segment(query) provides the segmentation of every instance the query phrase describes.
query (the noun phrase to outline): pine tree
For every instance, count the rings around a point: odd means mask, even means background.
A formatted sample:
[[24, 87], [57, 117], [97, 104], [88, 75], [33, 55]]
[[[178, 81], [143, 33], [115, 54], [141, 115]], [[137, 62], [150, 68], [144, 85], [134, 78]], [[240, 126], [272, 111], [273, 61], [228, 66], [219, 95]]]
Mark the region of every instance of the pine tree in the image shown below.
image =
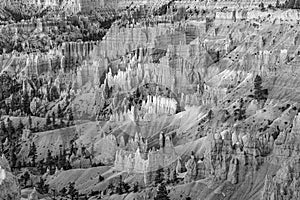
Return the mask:
[[158, 187], [157, 193], [155, 197], [154, 196], [154, 200], [170, 200], [170, 198], [169, 198], [167, 190], [164, 184], [160, 184]]
[[53, 161], [52, 154], [50, 150], [48, 150], [47, 154], [46, 163], [47, 167], [50, 167], [50, 169]]
[[60, 190], [60, 194], [63, 196], [65, 196], [67, 193], [67, 189], [64, 187]]
[[98, 177], [98, 182], [102, 182], [104, 179], [104, 177], [100, 175]]
[[276, 8], [280, 8], [280, 1], [278, 0], [276, 2]]
[[49, 127], [47, 126], [51, 125], [51, 119], [49, 113], [46, 117], [46, 126]]
[[69, 124], [73, 124], [74, 119], [72, 109], [70, 109], [69, 112], [68, 118], [68, 122]]
[[175, 167], [174, 169], [171, 169], [170, 174], [170, 179], [169, 177], [170, 182], [174, 183], [175, 182], [177, 181], [177, 175]]
[[36, 188], [39, 193], [42, 194], [46, 194], [47, 191], [45, 191], [45, 187], [46, 189], [45, 185], [46, 187], [44, 179], [41, 177], [39, 182], [37, 184], [37, 188]]
[[155, 174], [155, 184], [158, 184], [163, 182], [163, 168], [161, 168], [157, 170]]
[[118, 184], [116, 188], [116, 193], [120, 195], [123, 194], [122, 187], [122, 178], [121, 175], [118, 183]]
[[0, 137], [1, 141], [2, 139], [7, 137], [7, 129], [6, 129], [4, 121], [1, 121], [0, 126]]
[[28, 171], [26, 171], [23, 176], [25, 182], [25, 186], [26, 186], [29, 179], [30, 179], [30, 175]]
[[24, 128], [24, 124], [22, 122], [20, 118], [17, 128], [17, 133], [18, 137], [21, 136]]
[[15, 129], [14, 128], [11, 120], [10, 119], [9, 117], [7, 120], [7, 126], [8, 138], [10, 142], [11, 142], [15, 133]]
[[259, 5], [259, 7], [263, 12], [265, 9], [265, 7], [263, 2], [262, 1]]
[[23, 112], [27, 114], [30, 114], [30, 101], [29, 96], [27, 92], [26, 90], [22, 96], [21, 107]]
[[17, 161], [17, 157], [15, 151], [16, 150], [15, 145], [14, 147], [10, 147], [10, 160], [11, 168], [12, 168], [16, 167]]
[[63, 112], [60, 106], [60, 104], [58, 104], [57, 111], [58, 118], [61, 119], [63, 118]]
[[109, 184], [107, 188], [107, 189], [111, 191], [110, 195], [111, 194], [112, 194], [115, 188], [113, 184], [111, 183], [113, 182], [109, 182]]
[[55, 125], [55, 114], [56, 113], [52, 112], [52, 123], [54, 127]]
[[139, 191], [139, 185], [136, 181], [133, 187], [133, 192], [135, 193]]
[[254, 80], [254, 98], [258, 100], [261, 100], [262, 92], [262, 78], [258, 75], [257, 74]]
[[28, 121], [29, 129], [33, 128], [32, 127], [32, 119], [30, 114], [28, 117]]
[[68, 196], [69, 194], [72, 200], [75, 198], [76, 194], [75, 183], [74, 182], [70, 182], [69, 185], [68, 192]]
[[28, 158], [29, 157], [30, 157], [32, 158], [32, 162], [34, 168], [36, 164], [37, 153], [37, 149], [35, 144], [34, 141], [30, 147]]

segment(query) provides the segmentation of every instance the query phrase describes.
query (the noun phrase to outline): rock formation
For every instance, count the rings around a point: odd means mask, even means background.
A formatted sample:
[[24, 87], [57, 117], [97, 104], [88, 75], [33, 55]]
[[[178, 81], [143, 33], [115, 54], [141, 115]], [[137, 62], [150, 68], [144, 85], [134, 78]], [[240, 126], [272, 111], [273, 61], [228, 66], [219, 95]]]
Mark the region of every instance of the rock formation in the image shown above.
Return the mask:
[[194, 155], [191, 155], [191, 157], [187, 162], [185, 165], [185, 166], [187, 170], [187, 171], [184, 178], [184, 182], [187, 183], [194, 181], [197, 174], [197, 168], [196, 170], [197, 165], [195, 160]]
[[0, 159], [0, 188], [1, 192], [0, 195], [0, 199], [17, 199], [15, 200], [21, 199], [21, 194], [18, 181], [16, 177], [13, 175], [9, 166], [8, 162], [4, 156], [3, 154], [2, 157]]
[[[139, 173], [144, 174], [144, 180], [145, 184], [151, 183], [152, 179], [150, 179], [152, 173], [154, 173], [158, 170], [162, 168], [167, 167], [172, 164], [176, 162], [178, 156], [176, 154], [170, 137], [167, 137], [164, 145], [159, 150], [151, 149], [149, 150], [146, 146], [142, 152], [140, 148], [137, 148], [135, 153], [127, 152], [123, 150], [117, 150], [116, 155], [114, 166], [116, 170], [121, 171], [126, 171], [129, 173]], [[139, 141], [138, 145], [142, 145]], [[146, 144], [147, 145], [147, 141]]]

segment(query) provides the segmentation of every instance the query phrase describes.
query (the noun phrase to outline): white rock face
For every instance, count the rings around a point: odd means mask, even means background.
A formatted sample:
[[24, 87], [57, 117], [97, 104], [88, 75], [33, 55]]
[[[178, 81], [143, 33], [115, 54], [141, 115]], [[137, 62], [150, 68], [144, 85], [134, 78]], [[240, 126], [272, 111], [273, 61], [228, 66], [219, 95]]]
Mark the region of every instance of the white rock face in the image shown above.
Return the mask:
[[38, 197], [37, 192], [35, 187], [28, 197], [28, 200], [38, 200]]
[[4, 169], [2, 169], [1, 165], [0, 168], [0, 184], [1, 186], [3, 182], [6, 178], [6, 173]]
[[0, 200], [9, 200], [7, 199], [17, 200], [21, 199], [21, 192], [19, 187], [17, 178], [10, 172], [10, 169], [6, 159], [3, 155], [1, 158], [0, 156]]

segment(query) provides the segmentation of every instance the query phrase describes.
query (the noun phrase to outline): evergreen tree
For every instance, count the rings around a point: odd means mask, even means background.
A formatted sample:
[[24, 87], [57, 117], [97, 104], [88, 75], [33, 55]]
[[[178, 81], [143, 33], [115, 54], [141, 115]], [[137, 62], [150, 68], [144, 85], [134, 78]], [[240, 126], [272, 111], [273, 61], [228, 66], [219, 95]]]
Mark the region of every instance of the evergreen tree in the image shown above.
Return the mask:
[[175, 182], [177, 181], [177, 176], [176, 169], [174, 168], [170, 170], [170, 177], [169, 178], [170, 182], [174, 183]]
[[280, 8], [280, 1], [278, 0], [276, 2], [276, 8]]
[[68, 195], [70, 195], [71, 199], [74, 200], [77, 192], [75, 188], [75, 183], [74, 182], [70, 182], [69, 185], [68, 191]]
[[262, 96], [262, 78], [258, 75], [257, 74], [254, 80], [254, 98], [258, 100], [261, 100]]
[[49, 113], [46, 117], [46, 125], [47, 127], [51, 125], [51, 119]]
[[15, 149], [15, 145], [14, 147], [10, 147], [10, 162], [11, 168], [15, 168], [17, 163], [17, 157], [15, 151], [16, 147]]
[[32, 127], [32, 119], [30, 114], [28, 117], [28, 121], [29, 129], [33, 128]]
[[54, 127], [55, 125], [55, 114], [56, 113], [52, 112], [52, 123]]
[[122, 176], [120, 175], [119, 181], [117, 186], [116, 188], [116, 192], [120, 195], [124, 193], [127, 193], [130, 187], [129, 185], [122, 180]]
[[265, 7], [263, 2], [262, 1], [259, 5], [259, 7], [263, 12], [265, 9]]
[[24, 125], [21, 120], [20, 118], [17, 128], [17, 132], [16, 130], [17, 134], [18, 137], [22, 136], [23, 131], [24, 127]]
[[7, 129], [9, 142], [11, 142], [15, 133], [15, 130], [11, 120], [10, 119], [9, 117], [7, 120]]
[[70, 109], [69, 112], [68, 118], [68, 122], [69, 124], [73, 124], [74, 119], [72, 109]]
[[117, 187], [116, 188], [116, 193], [120, 195], [123, 194], [122, 187], [122, 178], [121, 178], [118, 183]]
[[22, 96], [21, 107], [23, 112], [27, 114], [30, 114], [30, 101], [29, 96], [27, 92], [28, 91], [24, 91], [24, 94]]
[[60, 104], [58, 104], [57, 111], [57, 115], [59, 119], [62, 119], [63, 117], [63, 112], [60, 106]]
[[67, 189], [64, 187], [60, 190], [60, 194], [63, 196], [65, 196], [67, 193]]
[[114, 186], [111, 181], [110, 183], [109, 181], [109, 184], [107, 188], [107, 189], [111, 191], [111, 195], [113, 192], [115, 187]]
[[7, 129], [6, 129], [4, 121], [1, 121], [0, 126], [0, 138], [1, 140], [7, 137]]
[[158, 186], [156, 197], [155, 195], [154, 200], [170, 200], [170, 198], [169, 198], [167, 190], [164, 184], [163, 183]]
[[36, 186], [37, 191], [41, 194], [46, 194], [48, 192], [46, 188], [47, 188], [47, 184], [46, 186], [45, 182], [43, 178], [40, 178], [40, 180], [37, 184], [37, 188]]
[[100, 175], [98, 177], [98, 182], [102, 182], [104, 179], [104, 177]]
[[136, 181], [133, 187], [133, 192], [135, 193], [139, 191], [139, 185]]
[[163, 168], [161, 168], [157, 170], [155, 174], [155, 184], [158, 184], [163, 182]]
[[26, 171], [23, 176], [25, 182], [25, 186], [26, 186], [29, 179], [30, 179], [30, 175], [28, 171]]
[[36, 164], [37, 153], [37, 149], [35, 144], [34, 141], [30, 147], [28, 158], [29, 157], [30, 157], [32, 158], [32, 162], [34, 168]]
[[48, 150], [47, 155], [46, 162], [46, 166], [51, 168], [53, 160], [52, 154], [50, 150]]

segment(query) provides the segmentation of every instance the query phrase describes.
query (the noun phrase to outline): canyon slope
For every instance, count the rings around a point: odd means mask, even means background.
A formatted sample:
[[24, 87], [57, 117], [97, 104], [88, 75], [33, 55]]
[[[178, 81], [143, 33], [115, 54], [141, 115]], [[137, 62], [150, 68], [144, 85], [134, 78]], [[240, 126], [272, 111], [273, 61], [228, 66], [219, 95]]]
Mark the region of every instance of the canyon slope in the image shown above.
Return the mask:
[[[299, 26], [300, 14], [298, 1], [137, 1], [92, 1], [52, 1], [38, 2], [38, 9], [44, 17], [37, 16], [27, 19], [25, 14], [16, 15], [10, 8], [17, 5], [8, 0], [2, 6], [3, 21], [12, 20], [1, 26], [1, 41], [11, 41], [12, 46], [1, 43], [0, 67], [1, 101], [0, 106], [1, 112], [0, 135], [2, 159], [0, 157], [0, 192], [0, 199], [101, 199], [203, 199], [208, 200], [225, 199], [265, 200], [290, 199], [295, 200], [300, 198], [300, 137], [298, 129], [300, 117], [299, 90], [300, 37]], [[21, 14], [24, 8], [19, 6]]]

